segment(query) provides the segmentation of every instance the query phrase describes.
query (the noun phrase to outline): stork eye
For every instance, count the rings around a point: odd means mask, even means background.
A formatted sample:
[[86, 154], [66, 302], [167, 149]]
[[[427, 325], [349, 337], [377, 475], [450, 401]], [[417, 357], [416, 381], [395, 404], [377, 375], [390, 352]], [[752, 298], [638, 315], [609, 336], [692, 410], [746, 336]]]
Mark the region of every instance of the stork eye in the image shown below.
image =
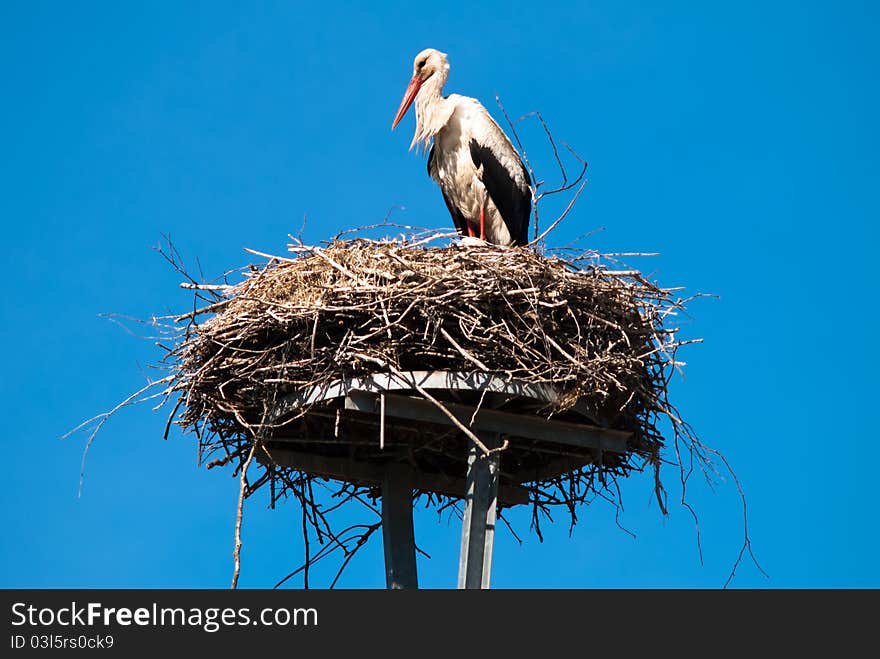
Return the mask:
[[418, 68], [421, 69], [423, 68], [426, 62], [425, 60], [421, 60], [423, 61], [419, 61], [417, 65]]

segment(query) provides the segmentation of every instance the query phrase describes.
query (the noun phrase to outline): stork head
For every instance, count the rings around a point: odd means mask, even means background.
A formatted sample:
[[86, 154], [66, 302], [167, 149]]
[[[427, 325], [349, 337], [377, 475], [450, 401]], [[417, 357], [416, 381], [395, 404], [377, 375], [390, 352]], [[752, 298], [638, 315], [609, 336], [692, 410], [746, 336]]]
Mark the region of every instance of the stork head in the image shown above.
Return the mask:
[[444, 83], [449, 71], [449, 65], [446, 54], [432, 48], [428, 48], [420, 52], [414, 59], [413, 74], [392, 124], [392, 130], [396, 127], [411, 105], [425, 82], [434, 76], [441, 78]]

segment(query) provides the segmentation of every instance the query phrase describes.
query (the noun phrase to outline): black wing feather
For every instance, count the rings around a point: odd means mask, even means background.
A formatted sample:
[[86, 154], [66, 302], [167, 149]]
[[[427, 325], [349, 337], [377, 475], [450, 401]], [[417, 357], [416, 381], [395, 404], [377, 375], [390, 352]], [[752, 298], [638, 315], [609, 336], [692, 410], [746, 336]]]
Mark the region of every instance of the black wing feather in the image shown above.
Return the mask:
[[482, 181], [490, 197], [504, 220], [513, 241], [517, 245], [526, 245], [528, 241], [528, 229], [531, 211], [531, 181], [527, 171], [520, 161], [518, 164], [522, 169], [525, 187], [520, 187], [507, 169], [499, 161], [490, 149], [478, 143], [475, 139], [471, 139], [469, 146], [474, 166], [483, 168]]
[[[452, 204], [446, 194], [441, 187], [444, 201], [453, 221], [454, 225], [461, 235], [467, 235], [467, 223], [465, 218], [459, 209]], [[427, 170], [431, 177], [434, 154], [434, 146], [432, 145], [427, 162]]]

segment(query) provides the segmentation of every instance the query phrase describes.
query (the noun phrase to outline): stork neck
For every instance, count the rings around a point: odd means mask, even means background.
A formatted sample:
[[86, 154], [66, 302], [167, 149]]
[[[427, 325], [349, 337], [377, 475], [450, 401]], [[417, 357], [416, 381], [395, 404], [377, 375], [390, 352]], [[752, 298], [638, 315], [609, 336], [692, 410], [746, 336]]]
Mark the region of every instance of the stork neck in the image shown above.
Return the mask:
[[424, 82], [415, 100], [416, 122], [416, 131], [410, 148], [416, 144], [421, 142], [426, 149], [430, 141], [449, 119], [450, 112], [447, 106], [446, 99], [442, 95], [442, 90], [449, 72], [443, 71], [431, 76]]
[[440, 72], [431, 76], [423, 83], [416, 100], [417, 109], [420, 105], [424, 109], [429, 108], [432, 104], [436, 104], [438, 100], [442, 98], [442, 89], [445, 83], [445, 77]]

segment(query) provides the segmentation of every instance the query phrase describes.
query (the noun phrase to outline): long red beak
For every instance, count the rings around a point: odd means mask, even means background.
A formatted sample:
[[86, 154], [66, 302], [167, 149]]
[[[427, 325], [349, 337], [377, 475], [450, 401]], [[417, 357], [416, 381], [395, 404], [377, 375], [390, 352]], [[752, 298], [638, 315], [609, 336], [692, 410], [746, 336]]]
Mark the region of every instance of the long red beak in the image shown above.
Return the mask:
[[406, 113], [419, 91], [422, 84], [422, 80], [414, 76], [411, 80], [406, 90], [401, 103], [392, 124], [391, 129], [392, 131], [396, 127]]

